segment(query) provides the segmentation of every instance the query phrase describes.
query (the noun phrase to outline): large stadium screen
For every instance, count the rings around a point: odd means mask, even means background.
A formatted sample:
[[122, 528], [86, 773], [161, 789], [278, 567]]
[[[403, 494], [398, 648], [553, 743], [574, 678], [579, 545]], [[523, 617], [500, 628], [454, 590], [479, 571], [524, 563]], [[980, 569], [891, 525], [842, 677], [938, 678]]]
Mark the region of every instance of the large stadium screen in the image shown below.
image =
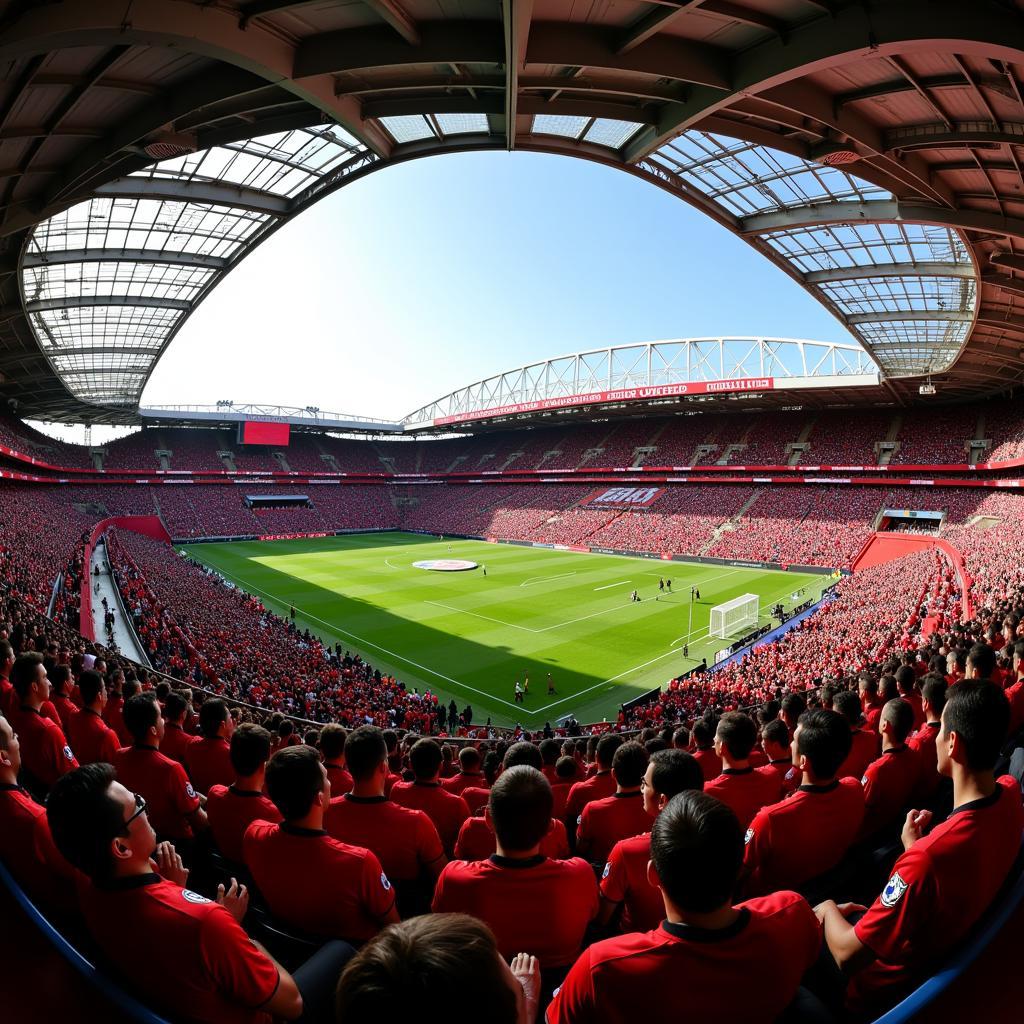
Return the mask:
[[286, 423], [255, 421], [245, 421], [239, 424], [238, 433], [238, 443], [246, 445], [270, 445], [282, 447], [288, 446], [290, 435], [290, 425]]

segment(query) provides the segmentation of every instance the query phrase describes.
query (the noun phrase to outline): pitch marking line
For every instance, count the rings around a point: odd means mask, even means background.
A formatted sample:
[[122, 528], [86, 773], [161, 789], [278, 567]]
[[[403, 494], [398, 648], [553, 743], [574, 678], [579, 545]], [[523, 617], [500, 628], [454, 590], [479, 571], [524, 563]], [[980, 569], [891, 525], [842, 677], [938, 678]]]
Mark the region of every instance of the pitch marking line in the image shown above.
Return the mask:
[[624, 585], [628, 584], [632, 582], [632, 579], [606, 585], [600, 587], [594, 588], [594, 592], [600, 591]]
[[[496, 700], [512, 709], [522, 709], [523, 706], [485, 692], [396, 653], [306, 612], [297, 606], [296, 611], [309, 621], [320, 623], [327, 628], [330, 632], [348, 637], [359, 645], [375, 649], [394, 659], [426, 672], [433, 676], [489, 699]], [[223, 574], [236, 580], [247, 592], [260, 594], [271, 599], [275, 603], [282, 603], [279, 598], [248, 583], [224, 570]]]
[[547, 577], [533, 577], [521, 583], [519, 587], [526, 587], [542, 583], [555, 581], [560, 579], [572, 577], [577, 574], [576, 570], [571, 572]]
[[520, 625], [506, 622], [483, 614], [459, 608], [435, 601], [425, 601], [423, 603], [445, 609], [454, 612], [479, 618], [509, 628], [514, 628], [533, 633], [538, 633], [544, 631]]
[[392, 564], [389, 558], [385, 558], [385, 565], [392, 569], [398, 569], [401, 568]]

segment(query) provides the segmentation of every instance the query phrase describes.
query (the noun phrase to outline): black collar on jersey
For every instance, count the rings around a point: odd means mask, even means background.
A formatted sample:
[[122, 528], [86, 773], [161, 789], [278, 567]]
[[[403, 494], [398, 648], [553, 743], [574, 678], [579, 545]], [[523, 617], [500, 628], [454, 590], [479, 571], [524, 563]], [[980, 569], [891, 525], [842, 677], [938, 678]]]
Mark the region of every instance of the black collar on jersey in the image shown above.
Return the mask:
[[684, 940], [705, 943], [711, 943], [729, 940], [740, 934], [748, 926], [750, 919], [750, 911], [745, 908], [740, 911], [735, 921], [727, 927], [720, 929], [710, 929], [663, 920], [661, 924], [661, 929], [676, 938]]
[[994, 791], [989, 796], [965, 803], [953, 809], [950, 813], [949, 817], [961, 812], [981, 810], [994, 805], [1000, 798], [1003, 787], [997, 783]]
[[783, 759], [770, 760], [769, 763], [771, 765], [776, 765], [783, 764], [792, 767], [792, 760], [783, 758]]
[[635, 790], [637, 791], [625, 792], [617, 792], [612, 795], [616, 798], [624, 798], [639, 797], [643, 794], [641, 790]]
[[297, 826], [286, 823], [282, 823], [280, 826], [281, 831], [294, 836], [301, 837], [318, 837], [327, 835], [326, 830], [320, 829], [310, 829]]
[[239, 789], [233, 784], [228, 787], [228, 789], [231, 793], [236, 796], [250, 798], [260, 797], [263, 796], [262, 792], [245, 790]]
[[926, 722], [924, 724], [926, 728], [937, 730], [941, 727], [941, 722]]
[[754, 769], [751, 765], [746, 768], [739, 769], [733, 768], [723, 768], [722, 774], [735, 776], [742, 775], [747, 775], [753, 773]]
[[89, 713], [94, 715], [98, 718], [102, 719], [101, 714], [94, 709], [89, 707], [85, 707], [81, 709], [85, 713]]
[[840, 784], [838, 779], [834, 779], [831, 783], [820, 785], [804, 784], [799, 786], [798, 790], [802, 792], [819, 793], [826, 793], [834, 791]]
[[440, 782], [436, 781], [426, 781], [414, 780], [413, 785], [426, 788], [441, 788]]
[[163, 880], [160, 875], [153, 873], [134, 875], [121, 878], [114, 878], [102, 880], [94, 879], [93, 883], [97, 889], [104, 891], [127, 891], [159, 883]]
[[529, 858], [510, 858], [494, 854], [489, 857], [490, 862], [497, 866], [505, 868], [520, 869], [532, 868], [539, 865], [547, 859], [542, 853]]
[[155, 752], [159, 752], [157, 747], [150, 744], [141, 744], [137, 743], [133, 745], [133, 749], [140, 750], [149, 750]]
[[902, 753], [910, 749], [905, 743], [903, 745], [896, 747], [890, 748], [882, 752], [882, 757]]
[[184, 731], [183, 726], [177, 723], [169, 722], [165, 722], [165, 728], [171, 729], [175, 729], [179, 731]]
[[25, 705], [21, 705], [20, 710], [25, 712], [34, 713], [42, 718], [41, 710]]
[[346, 765], [344, 764], [338, 764], [331, 762], [326, 762], [325, 760], [324, 765], [325, 768], [336, 768], [342, 770], [347, 770]]
[[599, 770], [590, 778], [595, 778], [606, 775], [610, 774], [611, 768], [607, 769]]
[[7, 792], [14, 791], [27, 792], [20, 786], [16, 784], [0, 783], [0, 792]]
[[388, 802], [388, 798], [384, 795], [366, 797], [362, 796], [356, 796], [350, 792], [343, 795], [345, 800], [358, 804], [376, 804]]

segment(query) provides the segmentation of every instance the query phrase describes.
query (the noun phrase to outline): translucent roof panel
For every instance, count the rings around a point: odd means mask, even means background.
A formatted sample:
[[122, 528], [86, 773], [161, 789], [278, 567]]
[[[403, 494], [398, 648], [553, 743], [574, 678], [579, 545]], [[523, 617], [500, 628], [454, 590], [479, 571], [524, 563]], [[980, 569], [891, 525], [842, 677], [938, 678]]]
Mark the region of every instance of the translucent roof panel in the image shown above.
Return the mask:
[[640, 123], [602, 118], [595, 118], [593, 122], [583, 137], [587, 142], [619, 149], [642, 127]]
[[[688, 130], [640, 161], [648, 171], [716, 204], [747, 238], [781, 256], [805, 286], [836, 311], [889, 375], [935, 372], [949, 367], [966, 339], [978, 298], [976, 272], [962, 236], [949, 228], [866, 220], [862, 209], [851, 212], [851, 223], [842, 222], [841, 206], [894, 199], [891, 193], [844, 170], [734, 138]], [[764, 214], [803, 211], [799, 219], [807, 226], [758, 233], [753, 224], [744, 232], [744, 219]], [[892, 333], [899, 338], [899, 346], [886, 345], [886, 331], [878, 325], [891, 316]], [[823, 211], [821, 224], [812, 223], [818, 210]]]
[[536, 115], [533, 121], [532, 132], [539, 134], [556, 135], [571, 138], [576, 140], [590, 122], [590, 118], [583, 116], [557, 115]]
[[425, 116], [416, 114], [381, 118], [381, 122], [397, 143], [404, 143], [437, 137]]
[[473, 133], [478, 134], [485, 134], [489, 132], [489, 124], [486, 114], [470, 113], [459, 113], [455, 114], [437, 114], [435, 119], [443, 134], [448, 135]]
[[[76, 205], [36, 226], [22, 252], [22, 300], [38, 343], [56, 373], [77, 398], [100, 405], [136, 406], [152, 367], [185, 319], [225, 272], [270, 231], [329, 184], [363, 166], [375, 157], [339, 126], [316, 126], [220, 146], [163, 161], [103, 187], [104, 194]], [[208, 186], [223, 183], [239, 189], [239, 207], [232, 204], [232, 189], [219, 194]], [[190, 196], [190, 186], [207, 186]], [[216, 202], [198, 198], [213, 195]]]

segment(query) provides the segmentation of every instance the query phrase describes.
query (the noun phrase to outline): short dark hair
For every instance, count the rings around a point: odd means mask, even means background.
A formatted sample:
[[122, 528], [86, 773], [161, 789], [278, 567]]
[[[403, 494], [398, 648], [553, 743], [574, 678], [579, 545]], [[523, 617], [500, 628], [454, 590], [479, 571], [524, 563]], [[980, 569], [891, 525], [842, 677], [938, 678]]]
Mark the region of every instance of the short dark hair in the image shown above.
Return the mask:
[[596, 749], [596, 760], [599, 766], [604, 769], [610, 769], [615, 752], [624, 741], [620, 736], [613, 734], [606, 734], [599, 739]]
[[83, 766], [60, 777], [49, 792], [46, 807], [47, 819], [55, 845], [65, 859], [92, 879], [103, 880], [110, 876], [112, 869], [110, 846], [112, 840], [125, 832], [124, 809], [109, 793], [110, 786], [115, 780], [114, 768], [109, 764], [98, 762]]
[[471, 745], [466, 745], [461, 748], [458, 755], [460, 769], [465, 772], [471, 772], [479, 769], [481, 762], [481, 756], [479, 750], [475, 747]]
[[528, 766], [540, 770], [544, 764], [539, 748], [533, 744], [525, 741], [521, 741], [511, 745], [507, 750], [503, 759], [503, 768], [507, 770], [512, 767], [519, 766]]
[[516, 996], [506, 982], [494, 936], [483, 922], [464, 914], [431, 914], [411, 918], [389, 926], [364, 945], [343, 971], [337, 988], [336, 1009], [338, 1022], [422, 1020], [425, 1009], [442, 1006], [455, 990], [468, 1006], [486, 1006], [490, 1024], [515, 1024], [517, 1017]]
[[577, 773], [577, 764], [574, 757], [568, 756], [563, 756], [558, 759], [555, 766], [556, 777], [561, 780], [563, 779], [567, 780], [574, 779]]
[[803, 712], [799, 719], [800, 735], [797, 740], [798, 754], [808, 757], [814, 776], [819, 779], [832, 779], [849, 754], [852, 744], [852, 734], [848, 721], [835, 710], [816, 709]]
[[98, 696], [105, 688], [105, 682], [99, 674], [91, 670], [81, 672], [78, 683], [80, 696], [84, 706], [88, 706], [95, 701]]
[[890, 700], [882, 707], [881, 721], [890, 724], [895, 742], [902, 743], [910, 733], [913, 727], [914, 719], [914, 711], [912, 705], [902, 698], [897, 697]]
[[353, 779], [361, 782], [369, 779], [381, 763], [387, 760], [387, 747], [382, 730], [374, 726], [364, 725], [356, 729], [348, 736], [345, 747], [347, 768]]
[[654, 767], [651, 775], [652, 787], [656, 793], [670, 797], [687, 790], [703, 791], [704, 782], [703, 773], [698, 761], [688, 752], [674, 748], [659, 751], [651, 755], [650, 762]]
[[940, 716], [946, 703], [948, 684], [944, 677], [930, 675], [925, 677], [922, 687], [922, 700], [929, 705], [932, 710]]
[[280, 749], [270, 758], [266, 773], [266, 787], [270, 797], [286, 822], [303, 817], [309, 812], [318, 793], [322, 792], [324, 787], [324, 774], [318, 753], [311, 747], [298, 745]]
[[612, 771], [618, 785], [624, 788], [634, 788], [639, 786], [644, 776], [649, 759], [646, 749], [639, 743], [635, 741], [630, 741], [623, 744], [615, 751], [612, 764]]
[[230, 743], [230, 758], [234, 771], [241, 776], [250, 776], [269, 760], [271, 747], [271, 735], [266, 729], [253, 723], [243, 723], [233, 733]]
[[4, 663], [11, 660], [15, 657], [13, 646], [7, 641], [0, 641], [0, 664]]
[[43, 656], [37, 652], [26, 652], [17, 657], [11, 670], [10, 680], [20, 700], [26, 699], [32, 684], [36, 678], [38, 666], [43, 664]]
[[64, 685], [70, 681], [71, 677], [70, 668], [66, 665], [57, 664], [48, 670], [48, 676], [55, 691], [59, 693], [63, 692]]
[[205, 700], [199, 711], [199, 729], [203, 736], [209, 738], [216, 737], [221, 725], [226, 721], [229, 715], [227, 704], [218, 697]]
[[701, 718], [694, 722], [691, 732], [693, 740], [698, 749], [708, 749], [713, 743], [716, 725], [706, 718]]
[[736, 760], [747, 760], [757, 741], [757, 727], [749, 716], [741, 712], [728, 712], [719, 719], [717, 730], [717, 735], [721, 740], [730, 757]]
[[561, 752], [561, 741], [554, 738], [546, 738], [540, 743], [539, 748], [544, 765], [549, 766], [554, 766]]
[[776, 718], [766, 723], [762, 728], [761, 733], [762, 739], [766, 742], [773, 742], [780, 746], [788, 746], [791, 740], [788, 728], [780, 719]]
[[973, 669], [979, 672], [982, 680], [990, 680], [995, 667], [996, 659], [995, 651], [988, 644], [978, 643], [970, 648], [968, 659], [971, 663]]
[[897, 682], [894, 676], [890, 674], [884, 674], [879, 681], [878, 694], [884, 703], [897, 698], [899, 691], [898, 692]]
[[325, 760], [335, 760], [345, 754], [348, 734], [342, 726], [336, 723], [331, 723], [326, 725], [320, 730], [319, 741], [321, 752]]
[[527, 850], [537, 845], [550, 830], [553, 804], [553, 796], [550, 784], [542, 772], [532, 766], [518, 765], [506, 769], [496, 781], [490, 791], [488, 805], [495, 834], [503, 847], [513, 851]]
[[694, 913], [705, 913], [717, 909], [729, 901], [737, 880], [744, 854], [743, 832], [734, 812], [715, 798], [698, 791], [684, 791], [673, 797], [654, 821], [651, 832], [650, 853], [663, 892], [678, 909]]
[[916, 680], [916, 674], [913, 668], [909, 665], [902, 665], [895, 673], [897, 687], [901, 694], [908, 694], [913, 692]]
[[442, 764], [443, 756], [440, 745], [434, 740], [429, 738], [422, 738], [414, 744], [409, 754], [410, 764], [415, 775], [418, 780], [430, 780], [436, 776]]
[[167, 695], [165, 703], [164, 710], [165, 717], [169, 720], [173, 721], [179, 718], [187, 711], [188, 705], [188, 701], [184, 695], [177, 691], [173, 690]]
[[851, 727], [859, 726], [863, 720], [863, 707], [859, 695], [852, 691], [846, 691], [834, 697], [833, 709], [844, 717]]
[[866, 672], [862, 672], [857, 676], [858, 690], [862, 685], [866, 693], [873, 695], [877, 694], [878, 690], [878, 683], [874, 676]]
[[994, 767], [1009, 727], [1010, 715], [1009, 701], [1001, 687], [986, 680], [963, 680], [948, 690], [943, 715], [944, 728], [947, 734], [955, 732], [964, 743], [968, 768], [974, 771], [988, 771]]
[[160, 714], [160, 710], [154, 694], [150, 692], [136, 694], [127, 701], [123, 708], [123, 718], [125, 727], [132, 736], [136, 743], [142, 743], [147, 737], [150, 728], [154, 727]]
[[799, 720], [799, 718], [807, 708], [807, 703], [804, 697], [795, 693], [790, 693], [782, 698], [780, 706], [780, 711], [792, 720]]
[[673, 731], [672, 738], [672, 742], [675, 747], [679, 748], [683, 748], [689, 745], [690, 739], [690, 732], [686, 727], [680, 726]]

